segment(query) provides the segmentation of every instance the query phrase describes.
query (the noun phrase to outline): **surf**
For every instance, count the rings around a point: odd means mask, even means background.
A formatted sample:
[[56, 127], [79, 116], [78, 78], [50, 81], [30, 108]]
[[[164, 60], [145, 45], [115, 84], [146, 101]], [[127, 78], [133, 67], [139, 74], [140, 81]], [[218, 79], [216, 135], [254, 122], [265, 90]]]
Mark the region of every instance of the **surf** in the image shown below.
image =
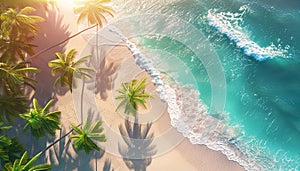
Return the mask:
[[289, 46], [284, 47], [284, 48], [279, 45], [277, 46], [272, 43], [266, 47], [262, 47], [255, 42], [250, 39], [248, 35], [243, 32], [242, 24], [244, 15], [251, 11], [248, 7], [244, 5], [245, 6], [241, 6], [238, 13], [226, 12], [220, 12], [216, 9], [212, 9], [208, 10], [207, 15], [208, 24], [215, 29], [228, 37], [228, 39], [234, 42], [238, 48], [242, 49], [245, 55], [252, 57], [258, 61], [262, 61], [276, 57], [289, 58], [288, 52]]

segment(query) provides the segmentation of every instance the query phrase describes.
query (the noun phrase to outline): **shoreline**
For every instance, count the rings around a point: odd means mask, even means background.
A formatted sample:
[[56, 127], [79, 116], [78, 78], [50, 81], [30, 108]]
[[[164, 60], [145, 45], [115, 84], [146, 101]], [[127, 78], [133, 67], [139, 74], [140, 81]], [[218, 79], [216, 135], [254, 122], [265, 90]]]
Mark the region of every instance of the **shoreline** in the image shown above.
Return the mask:
[[[203, 145], [194, 145], [185, 137], [182, 142], [170, 151], [166, 153], [154, 158], [151, 164], [147, 169], [150, 170], [165, 170], [169, 169], [174, 170], [226, 170], [230, 171], [239, 170], [244, 170], [238, 163], [227, 159], [225, 155], [220, 152], [211, 150], [207, 147]], [[57, 96], [57, 102], [55, 107], [62, 111], [61, 123], [63, 128], [69, 128], [71, 123], [77, 124], [79, 118], [77, 118], [74, 109], [74, 105], [71, 93], [68, 92]], [[100, 160], [97, 156], [98, 153], [95, 153], [94, 156], [87, 157], [81, 153], [79, 158], [84, 159], [83, 161], [89, 162], [91, 166], [84, 166], [87, 164], [73, 168], [73, 170], [85, 169], [89, 170], [88, 167], [91, 167], [93, 171], [96, 168], [102, 168], [105, 158], [109, 157], [112, 161], [112, 167], [117, 170], [128, 170], [122, 159], [122, 158], [106, 153]], [[101, 98], [96, 100], [105, 107], [99, 109], [103, 118], [107, 117], [113, 128], [117, 130], [117, 125], [124, 122], [123, 118], [119, 114], [115, 112], [115, 106], [113, 100], [113, 89], [106, 92], [106, 100]], [[71, 7], [58, 3], [59, 13], [63, 12], [62, 21], [67, 27], [71, 34], [77, 33], [78, 29], [76, 25], [76, 18], [72, 12]], [[153, 124], [152, 131], [158, 134], [171, 127], [169, 115], [164, 109], [162, 120], [158, 119], [156, 125]], [[82, 46], [88, 42], [80, 35], [69, 41], [63, 49], [68, 50], [75, 47], [80, 54], [85, 46]], [[108, 66], [112, 63], [118, 63], [122, 66], [122, 60], [118, 59], [120, 54], [123, 55], [130, 55], [129, 53], [119, 49], [117, 52], [110, 53], [112, 59], [108, 59], [107, 63], [105, 63], [104, 67]], [[61, 160], [66, 160], [66, 158], [57, 159], [58, 168], [67, 168], [63, 164], [68, 165]], [[79, 157], [73, 150], [68, 151], [73, 157]], [[54, 151], [58, 148], [54, 148], [49, 153], [47, 158], [50, 159]], [[43, 86], [48, 87], [47, 81], [39, 83]], [[119, 83], [113, 81], [112, 86], [114, 86]], [[116, 75], [120, 75], [120, 71], [115, 71]], [[131, 63], [132, 67], [136, 67], [135, 63]], [[64, 150], [63, 154], [67, 154], [67, 150]], [[137, 75], [142, 71], [138, 71]], [[40, 96], [44, 96], [43, 92]], [[60, 137], [58, 133], [56, 137]], [[160, 106], [164, 107], [166, 106], [162, 105]], [[160, 110], [159, 108], [154, 110]], [[41, 56], [37, 58], [43, 57]]]

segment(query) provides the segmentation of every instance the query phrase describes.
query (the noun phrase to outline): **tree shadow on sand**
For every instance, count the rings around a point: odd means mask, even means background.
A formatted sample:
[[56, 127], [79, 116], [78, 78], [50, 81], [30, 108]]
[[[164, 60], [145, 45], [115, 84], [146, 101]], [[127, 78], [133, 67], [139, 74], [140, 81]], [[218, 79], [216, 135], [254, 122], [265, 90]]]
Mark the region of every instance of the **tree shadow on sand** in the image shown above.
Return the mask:
[[[95, 151], [89, 154], [87, 154], [83, 152], [77, 152], [73, 147], [71, 144], [71, 139], [70, 141], [69, 137], [65, 137], [58, 143], [50, 149], [47, 156], [48, 156], [48, 162], [52, 164], [52, 170], [75, 170], [94, 171], [95, 167], [94, 169], [91, 164], [94, 160], [97, 164], [97, 160], [102, 158], [104, 154], [104, 150], [99, 151]], [[66, 132], [61, 131], [61, 136], [65, 134]], [[95, 166], [97, 171], [97, 165], [95, 165]]]
[[103, 171], [114, 171], [114, 170], [111, 165], [111, 160], [107, 158], [105, 161], [103, 169]]
[[[89, 61], [89, 66], [92, 66], [95, 70], [95, 85], [92, 87], [87, 87], [91, 90], [93, 89], [95, 94], [99, 94], [101, 99], [106, 100], [108, 96], [107, 93], [107, 91], [112, 90], [113, 85], [113, 81], [116, 76], [116, 72], [118, 68], [118, 67], [115, 62], [108, 61], [106, 57], [107, 54], [106, 54], [105, 50], [102, 49], [101, 48], [99, 57], [98, 58], [95, 54]], [[92, 51], [96, 51], [93, 47]]]
[[121, 125], [119, 125], [119, 130], [126, 145], [126, 147], [123, 146], [119, 144], [119, 153], [121, 154], [126, 165], [130, 170], [134, 169], [136, 171], [145, 171], [147, 167], [151, 164], [152, 160], [152, 156], [156, 154], [156, 145], [152, 144], [154, 138], [154, 134], [149, 132], [151, 128], [152, 124], [153, 123], [150, 123], [146, 124], [143, 129], [143, 125], [138, 123], [138, 120], [136, 116], [135, 119], [134, 123], [131, 123], [127, 118], [125, 121], [125, 128]]
[[[94, 151], [89, 154], [87, 154], [83, 151], [80, 152], [73, 148], [72, 142], [71, 141], [68, 136], [66, 136], [60, 141], [51, 148], [48, 151], [46, 155], [47, 159], [49, 163], [53, 164], [52, 170], [74, 170], [76, 169], [80, 171], [91, 171], [98, 170], [98, 168], [97, 161], [101, 159], [103, 156], [105, 152], [104, 150], [96, 151]], [[99, 120], [99, 118], [98, 113], [90, 109], [89, 109], [87, 114], [88, 118], [86, 119], [91, 119], [92, 121], [90, 122], [94, 122], [95, 120]], [[71, 128], [65, 128], [60, 132], [60, 137], [57, 137], [57, 139], [67, 134], [64, 130], [71, 130]]]
[[[58, 88], [57, 91], [54, 90], [53, 85], [56, 78], [52, 77], [51, 72], [51, 68], [48, 67], [48, 62], [54, 59], [56, 52], [64, 52], [66, 43], [52, 49], [32, 59], [32, 66], [39, 68], [42, 71], [39, 73], [37, 73], [35, 78], [38, 82], [35, 87], [36, 89], [34, 93], [32, 98], [37, 98], [41, 104], [45, 104], [51, 97], [56, 101], [56, 94], [63, 95], [69, 90], [65, 88]], [[60, 41], [69, 37], [70, 33], [67, 26], [62, 23], [63, 16], [58, 13], [57, 9], [54, 8], [50, 9], [46, 13], [42, 8], [37, 10], [36, 14], [46, 19], [45, 22], [40, 23], [40, 31], [37, 37], [32, 43], [39, 46], [35, 49], [37, 53], [38, 52]], [[27, 93], [30, 94], [31, 92]]]

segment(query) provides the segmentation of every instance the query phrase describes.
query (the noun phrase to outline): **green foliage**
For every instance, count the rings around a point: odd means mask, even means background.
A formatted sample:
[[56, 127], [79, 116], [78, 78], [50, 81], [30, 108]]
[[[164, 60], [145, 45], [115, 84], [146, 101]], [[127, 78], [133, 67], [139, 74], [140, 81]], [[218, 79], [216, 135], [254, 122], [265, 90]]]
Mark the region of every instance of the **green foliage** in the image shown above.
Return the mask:
[[0, 138], [0, 159], [2, 164], [7, 162], [8, 160], [9, 162], [9, 157], [7, 152], [6, 147], [10, 146], [12, 143], [12, 141], [5, 135], [1, 135]]
[[99, 151], [100, 149], [100, 147], [94, 142], [97, 141], [102, 142], [106, 142], [105, 134], [103, 132], [102, 122], [101, 121], [97, 121], [92, 124], [91, 125], [88, 118], [87, 121], [80, 127], [73, 125], [72, 124], [72, 128], [76, 133], [77, 134], [70, 135], [70, 139], [74, 141], [73, 144], [74, 148], [78, 149], [78, 151], [84, 150], [86, 153], [90, 153], [92, 150], [96, 150]]
[[114, 16], [115, 11], [110, 7], [105, 5], [105, 3], [108, 3], [112, 1], [110, 0], [91, 0], [87, 1], [79, 1], [76, 8], [74, 8], [74, 12], [75, 14], [79, 14], [78, 21], [78, 23], [83, 20], [87, 17], [89, 25], [90, 24], [96, 24], [100, 26], [101, 27], [103, 27], [103, 21], [107, 23], [107, 20], [105, 15], [110, 15], [111, 17], [115, 17]]
[[33, 48], [36, 47], [35, 45], [26, 43], [22, 41], [14, 40], [10, 40], [0, 39], [0, 61], [3, 62], [11, 64], [17, 63], [15, 62], [20, 61], [25, 61], [27, 55], [34, 55], [34, 53], [35, 53]]
[[28, 113], [20, 114], [20, 117], [26, 120], [26, 123], [24, 127], [24, 131], [30, 128], [32, 135], [38, 138], [39, 138], [47, 134], [54, 136], [56, 132], [56, 130], [60, 129], [60, 126], [59, 117], [61, 113], [60, 111], [49, 112], [49, 107], [53, 104], [54, 100], [53, 99], [49, 100], [47, 104], [42, 108], [38, 103], [37, 99], [33, 98], [33, 107]]
[[16, 137], [10, 139], [5, 135], [1, 136], [0, 137], [0, 160], [2, 165], [6, 164], [5, 163], [13, 161], [19, 158], [20, 158], [21, 153], [25, 152], [24, 151], [23, 144], [20, 143]]
[[12, 8], [10, 8], [0, 14], [0, 28], [1, 26], [0, 35], [0, 61], [11, 64], [15, 63], [19, 61], [24, 61], [26, 56], [35, 54], [33, 49], [34, 45], [27, 43], [33, 40], [38, 31], [37, 23], [45, 20], [38, 16], [32, 15], [28, 15], [36, 10], [32, 7], [28, 6], [23, 8], [18, 11]]
[[26, 111], [28, 108], [28, 101], [26, 97], [25, 96], [13, 95], [4, 95], [0, 96], [0, 121], [3, 121], [8, 120], [6, 121], [12, 122], [13, 118], [14, 118], [18, 117], [20, 113], [26, 112]]
[[4, 171], [46, 171], [51, 169], [51, 165], [47, 164], [41, 164], [33, 166], [33, 165], [39, 157], [40, 157], [41, 153], [39, 153], [33, 157], [29, 160], [27, 150], [22, 156], [20, 159], [15, 160], [13, 164], [11, 163], [6, 163], [4, 169]]
[[0, 91], [5, 91], [0, 93], [4, 94], [13, 95], [21, 95], [23, 94], [22, 89], [21, 89], [23, 85], [28, 85], [33, 88], [34, 88], [33, 83], [37, 83], [35, 82], [37, 81], [27, 75], [29, 74], [36, 73], [40, 71], [39, 69], [32, 67], [27, 67], [28, 63], [26, 62], [20, 62], [13, 66], [11, 66], [5, 63], [0, 63]]
[[116, 99], [120, 99], [122, 100], [117, 107], [117, 111], [120, 107], [125, 106], [125, 111], [123, 111], [127, 114], [134, 114], [135, 116], [137, 109], [138, 105], [141, 104], [145, 109], [146, 107], [146, 100], [152, 96], [151, 94], [147, 93], [144, 92], [147, 84], [146, 82], [146, 78], [143, 79], [138, 81], [137, 80], [133, 80], [130, 82], [126, 83], [122, 83], [122, 88], [117, 90], [117, 91], [120, 95], [114, 98]]
[[[3, 165], [8, 162], [13, 161], [20, 157], [21, 153], [23, 153], [24, 149], [22, 143], [21, 145], [16, 137], [15, 137], [11, 139], [5, 135], [2, 135], [0, 137], [0, 160], [2, 165]], [[11, 126], [1, 126], [0, 129], [0, 133], [2, 134], [2, 132], [11, 128]], [[0, 122], [0, 125], [3, 125], [3, 122]]]
[[86, 62], [88, 57], [92, 56], [90, 55], [89, 55], [82, 57], [76, 61], [75, 60], [76, 51], [75, 49], [71, 49], [67, 54], [59, 53], [60, 52], [55, 53], [55, 54], [57, 58], [53, 60], [48, 63], [49, 67], [53, 67], [52, 71], [51, 72], [54, 77], [58, 72], [59, 76], [54, 83], [54, 88], [56, 89], [58, 83], [60, 83], [61, 87], [68, 86], [72, 93], [73, 76], [78, 77], [92, 77], [87, 72], [94, 71], [92, 68], [81, 66], [80, 65]]
[[1, 27], [1, 32], [2, 38], [6, 39], [7, 40], [18, 40], [23, 41], [33, 34], [35, 34], [38, 32], [37, 23], [40, 22], [44, 21], [44, 19], [38, 16], [32, 15], [27, 15], [35, 11], [36, 10], [32, 7], [27, 6], [27, 7], [22, 8], [19, 12], [14, 9], [10, 8], [6, 11], [1, 14], [0, 16], [1, 22], [2, 20]]
[[27, 100], [24, 96], [24, 85], [28, 85], [34, 88], [33, 84], [37, 81], [27, 75], [38, 72], [39, 70], [33, 67], [27, 67], [25, 62], [21, 62], [13, 66], [11, 66], [5, 63], [0, 63], [0, 121], [5, 121], [5, 119], [10, 122], [11, 122], [13, 118], [17, 117], [19, 113], [24, 113], [27, 109]]

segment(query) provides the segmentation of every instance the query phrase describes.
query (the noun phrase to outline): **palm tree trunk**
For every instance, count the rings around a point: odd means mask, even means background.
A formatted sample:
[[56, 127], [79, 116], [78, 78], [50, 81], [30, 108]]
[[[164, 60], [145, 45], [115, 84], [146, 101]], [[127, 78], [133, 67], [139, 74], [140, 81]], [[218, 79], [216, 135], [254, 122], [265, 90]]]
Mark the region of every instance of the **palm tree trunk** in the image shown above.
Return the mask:
[[[56, 140], [48, 146], [45, 148], [40, 152], [38, 153], [42, 153], [41, 154], [45, 152], [57, 143], [59, 142], [64, 138], [73, 132], [73, 129], [72, 129], [64, 135], [60, 137], [60, 138]], [[77, 127], [81, 125], [80, 123]]]
[[82, 83], [81, 98], [81, 103], [80, 112], [81, 110], [80, 117], [81, 117], [80, 120], [81, 118], [80, 123], [83, 123], [83, 106], [84, 102], [83, 104], [84, 99], [83, 101], [84, 95], [85, 82], [85, 78], [82, 79]]
[[92, 26], [87, 28], [69, 37], [64, 40], [61, 41], [51, 46], [40, 51], [32, 56], [31, 56], [24, 61], [28, 62], [30, 61], [34, 58], [44, 53], [49, 50], [62, 44], [75, 37], [88, 30], [93, 28], [97, 26], [98, 25], [94, 25]]

